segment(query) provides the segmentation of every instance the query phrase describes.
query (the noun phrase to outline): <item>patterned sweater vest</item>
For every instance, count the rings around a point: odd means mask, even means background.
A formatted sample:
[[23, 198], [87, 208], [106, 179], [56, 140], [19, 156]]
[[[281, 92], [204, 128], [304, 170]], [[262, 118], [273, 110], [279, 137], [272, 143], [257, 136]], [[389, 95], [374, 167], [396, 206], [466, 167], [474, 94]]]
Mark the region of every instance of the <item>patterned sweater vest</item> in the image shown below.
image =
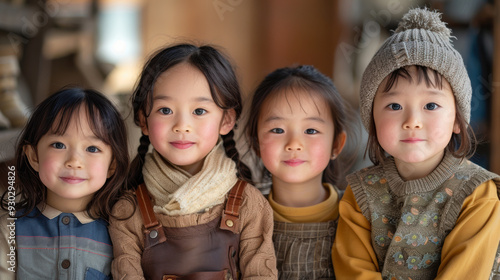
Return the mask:
[[372, 243], [384, 279], [433, 279], [437, 275], [437, 271], [440, 264], [443, 241], [453, 228], [457, 220], [465, 198], [471, 194], [477, 186], [493, 178], [500, 186], [500, 178], [495, 174], [485, 170], [469, 161], [462, 162], [458, 159], [447, 155], [432, 173], [421, 179], [410, 181], [403, 181], [398, 172], [392, 157], [387, 159], [382, 165], [366, 168], [347, 177], [362, 213], [371, 223], [372, 229], [371, 233]]

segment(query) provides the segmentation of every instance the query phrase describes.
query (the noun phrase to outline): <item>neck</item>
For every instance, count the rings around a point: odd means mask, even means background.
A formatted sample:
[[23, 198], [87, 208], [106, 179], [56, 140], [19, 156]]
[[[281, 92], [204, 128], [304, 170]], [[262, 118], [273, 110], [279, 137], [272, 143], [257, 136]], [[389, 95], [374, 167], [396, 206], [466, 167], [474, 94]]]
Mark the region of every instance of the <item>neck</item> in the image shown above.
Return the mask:
[[321, 181], [321, 176], [319, 179], [302, 183], [287, 183], [273, 178], [272, 193], [273, 191], [273, 200], [277, 203], [284, 206], [291, 207], [306, 207], [315, 205], [320, 203], [324, 201], [328, 198], [328, 193], [323, 185]]
[[398, 172], [402, 179], [406, 181], [419, 179], [424, 177], [428, 175], [439, 165], [442, 160], [444, 156], [444, 150], [443, 153], [439, 154], [428, 160], [424, 162], [412, 163], [404, 162], [395, 158], [394, 160], [397, 168]]
[[62, 198], [49, 191], [47, 193], [47, 198], [46, 203], [50, 206], [62, 212], [67, 213], [72, 213], [85, 211], [88, 204], [91, 201], [93, 194], [87, 197], [75, 199]]

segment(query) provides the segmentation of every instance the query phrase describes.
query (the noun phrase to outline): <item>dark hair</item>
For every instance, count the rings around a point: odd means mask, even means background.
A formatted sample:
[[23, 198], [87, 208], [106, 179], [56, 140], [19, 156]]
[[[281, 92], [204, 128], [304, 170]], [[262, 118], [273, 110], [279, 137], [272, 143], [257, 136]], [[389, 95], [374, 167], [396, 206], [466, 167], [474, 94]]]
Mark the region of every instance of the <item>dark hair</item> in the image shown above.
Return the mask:
[[[201, 71], [207, 80], [210, 89], [211, 95], [216, 105], [225, 111], [233, 109], [236, 114], [236, 121], [240, 117], [242, 110], [242, 100], [239, 85], [235, 73], [231, 64], [228, 59], [219, 51], [213, 47], [206, 45], [198, 47], [190, 44], [180, 44], [164, 48], [153, 54], [145, 64], [133, 94], [132, 99], [132, 103], [134, 115], [134, 121], [136, 125], [140, 126], [140, 115], [147, 117], [151, 113], [153, 102], [152, 102], [154, 86], [157, 79], [162, 73], [181, 63], [187, 63]], [[129, 188], [134, 189], [143, 182], [142, 169], [144, 164], [145, 156], [148, 150], [150, 142], [148, 136], [143, 134], [140, 139], [140, 145], [138, 148], [138, 154], [131, 163], [131, 171], [129, 179]], [[241, 179], [250, 182], [252, 177], [250, 169], [241, 161], [234, 139], [234, 129], [227, 134], [222, 136], [224, 148], [227, 156], [236, 162], [237, 170], [237, 176]]]
[[[460, 110], [456, 109], [456, 113], [455, 117], [460, 129], [460, 133], [458, 134], [453, 133], [450, 142], [445, 149], [455, 157], [463, 159], [469, 158], [474, 154], [477, 144], [475, 135], [471, 127], [465, 119]], [[385, 87], [383, 88], [383, 92], [388, 92], [397, 82], [401, 78], [405, 79], [412, 83], [415, 77], [412, 77], [408, 70], [411, 67], [416, 67], [416, 83], [419, 84], [423, 81], [425, 82], [427, 87], [431, 87], [441, 89], [443, 88], [443, 76], [435, 70], [424, 66], [416, 65], [412, 65], [397, 69], [388, 75], [387, 81]], [[385, 151], [383, 149], [380, 145], [378, 140], [374, 120], [372, 115], [370, 125], [367, 146], [365, 152], [365, 157], [367, 153], [371, 161], [376, 165], [382, 163], [386, 157]]]
[[[126, 128], [119, 112], [105, 96], [95, 90], [76, 88], [64, 88], [50, 96], [38, 105], [25, 126], [18, 141], [16, 151], [16, 170], [19, 175], [16, 190], [21, 199], [16, 205], [16, 210], [25, 210], [23, 216], [28, 214], [40, 203], [46, 201], [48, 191], [41, 181], [38, 173], [32, 168], [24, 151], [25, 146], [31, 146], [37, 153], [37, 145], [42, 137], [50, 131], [59, 134], [64, 134], [71, 119], [78, 115], [79, 110], [87, 110], [88, 122], [91, 129], [98, 138], [111, 147], [115, 168], [115, 172], [95, 194], [93, 198], [85, 208], [91, 218], [101, 218], [108, 220], [112, 208], [124, 190], [129, 159], [128, 153]], [[5, 192], [2, 197], [2, 208], [6, 208]]]
[[[285, 89], [301, 89], [306, 91], [311, 95], [315, 94], [321, 97], [330, 109], [330, 111], [334, 124], [334, 140], [343, 131], [350, 135], [349, 119], [347, 113], [347, 106], [334, 85], [331, 79], [320, 72], [312, 66], [305, 65], [294, 67], [287, 67], [278, 69], [267, 75], [254, 92], [246, 126], [245, 128], [249, 146], [257, 155], [261, 154], [258, 139], [258, 121], [262, 106], [268, 97]], [[323, 182], [328, 182], [340, 186], [345, 185], [345, 175], [348, 170], [354, 161], [354, 157], [339, 156], [338, 161], [343, 161], [343, 163], [335, 163], [332, 159], [323, 173]]]

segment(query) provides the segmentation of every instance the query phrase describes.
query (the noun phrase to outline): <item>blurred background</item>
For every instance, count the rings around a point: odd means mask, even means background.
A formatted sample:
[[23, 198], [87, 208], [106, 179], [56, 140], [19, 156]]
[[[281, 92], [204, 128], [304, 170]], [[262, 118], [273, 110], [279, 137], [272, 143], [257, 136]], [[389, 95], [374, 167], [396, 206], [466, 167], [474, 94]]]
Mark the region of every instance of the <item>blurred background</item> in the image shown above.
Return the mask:
[[[500, 102], [495, 90], [500, 84], [500, 58], [495, 53], [495, 41], [500, 44], [497, 12], [500, 4], [498, 0], [316, 0], [120, 0], [0, 0], [0, 178], [7, 174], [3, 170], [12, 163], [17, 137], [32, 109], [47, 96], [68, 84], [94, 88], [103, 92], [118, 105], [129, 125], [130, 154], [134, 157], [141, 131], [132, 123], [129, 98], [145, 59], [156, 50], [166, 45], [182, 42], [217, 45], [233, 60], [246, 101], [262, 78], [276, 68], [299, 64], [311, 64], [332, 78], [341, 93], [357, 113], [359, 80], [372, 55], [396, 27], [400, 18], [409, 8], [426, 6], [440, 11], [455, 37], [454, 44], [464, 58], [473, 88], [471, 123], [482, 143], [472, 161], [500, 174]], [[359, 150], [358, 160], [353, 169], [358, 169], [371, 163], [363, 159], [366, 136], [364, 131], [359, 135], [361, 142], [355, 149]]]

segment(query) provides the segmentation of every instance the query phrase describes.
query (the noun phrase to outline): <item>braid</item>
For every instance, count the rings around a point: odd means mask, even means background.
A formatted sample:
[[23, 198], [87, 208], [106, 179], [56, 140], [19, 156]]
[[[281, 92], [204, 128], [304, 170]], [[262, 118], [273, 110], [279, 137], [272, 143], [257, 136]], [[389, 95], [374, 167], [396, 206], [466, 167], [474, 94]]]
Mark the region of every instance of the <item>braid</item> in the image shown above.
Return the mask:
[[138, 154], [130, 164], [130, 168], [129, 183], [128, 188], [135, 190], [138, 186], [144, 182], [142, 172], [145, 160], [145, 156], [149, 149], [150, 141], [147, 135], [142, 134], [140, 140], [140, 144], [138, 148]]
[[234, 130], [231, 130], [228, 134], [222, 135], [223, 143], [225, 150], [227, 156], [233, 160], [236, 164], [238, 172], [237, 175], [239, 179], [246, 181], [253, 184], [252, 178], [252, 174], [250, 168], [240, 160], [240, 157], [237, 149], [236, 148], [236, 144], [234, 140]]

